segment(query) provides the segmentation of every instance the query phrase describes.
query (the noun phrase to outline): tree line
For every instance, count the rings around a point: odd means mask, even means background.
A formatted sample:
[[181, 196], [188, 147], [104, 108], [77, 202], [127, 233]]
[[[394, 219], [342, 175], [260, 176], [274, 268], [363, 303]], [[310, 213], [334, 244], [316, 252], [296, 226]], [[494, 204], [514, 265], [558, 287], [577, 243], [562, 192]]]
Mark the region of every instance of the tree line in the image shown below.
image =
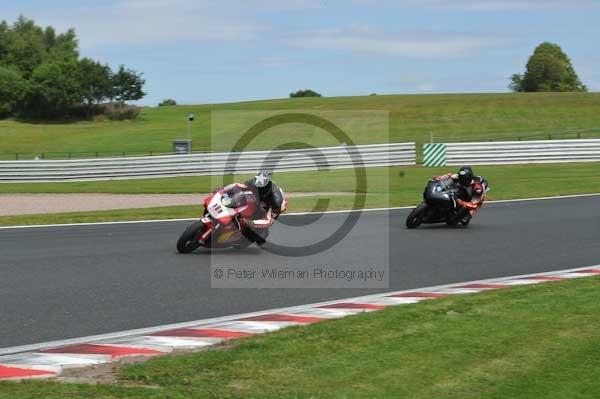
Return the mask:
[[[54, 28], [37, 26], [33, 21], [22, 16], [10, 26], [6, 21], [0, 22], [0, 117], [12, 116], [29, 118], [46, 117], [88, 117], [101, 113], [113, 115], [118, 114], [135, 117], [139, 111], [133, 112], [125, 106], [126, 101], [138, 100], [144, 97], [143, 87], [145, 83], [141, 73], [121, 65], [114, 72], [109, 65], [84, 57], [80, 58], [75, 30], [70, 29], [66, 32], [57, 34]], [[120, 107], [125, 113], [116, 112]]]
[[310, 89], [305, 89], [303, 90], [299, 90], [295, 92], [290, 93], [289, 96], [291, 98], [313, 97], [321, 97], [323, 96], [319, 93]]

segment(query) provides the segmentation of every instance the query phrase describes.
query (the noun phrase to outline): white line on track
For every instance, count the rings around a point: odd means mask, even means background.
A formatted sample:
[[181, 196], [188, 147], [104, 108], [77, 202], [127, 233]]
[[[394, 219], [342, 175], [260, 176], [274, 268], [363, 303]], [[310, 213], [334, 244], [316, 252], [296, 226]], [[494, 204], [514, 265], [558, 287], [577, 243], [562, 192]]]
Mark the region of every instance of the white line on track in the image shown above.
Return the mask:
[[589, 266], [559, 270], [553, 270], [537, 273], [532, 273], [494, 278], [452, 283], [428, 287], [414, 288], [398, 291], [390, 291], [363, 296], [347, 298], [339, 298], [334, 300], [295, 306], [271, 309], [254, 312], [193, 321], [156, 326], [147, 328], [135, 329], [112, 333], [77, 338], [4, 348], [0, 348], [0, 356], [27, 352], [32, 352], [50, 348], [100, 341], [111, 340], [132, 336], [146, 335], [166, 330], [185, 328], [206, 324], [210, 324], [275, 313], [293, 313], [320, 306], [340, 303], [349, 301], [354, 302], [366, 301], [387, 296], [391, 294], [399, 294], [417, 291], [434, 291], [447, 289], [453, 287], [483, 282], [492, 283], [509, 279], [530, 278], [535, 276], [573, 272], [600, 267], [600, 265]]
[[[49, 224], [31, 225], [0, 226], [0, 230], [11, 229], [44, 228], [51, 227], [67, 227], [105, 225], [134, 224], [145, 223], [153, 223], [174, 222], [191, 221], [199, 219], [197, 218], [182, 218], [178, 219], [161, 219], [143, 220], [121, 221], [96, 222], [82, 223]], [[286, 213], [281, 216], [299, 216], [317, 214], [332, 214], [358, 212], [371, 212], [393, 210], [409, 209], [413, 208], [416, 204], [411, 206], [389, 207], [352, 210], [318, 211], [320, 212], [308, 212]], [[583, 194], [559, 196], [541, 197], [518, 199], [514, 199], [486, 201], [486, 204], [521, 202], [549, 200], [566, 199], [584, 197], [600, 196], [600, 193], [592, 193], [588, 194]]]

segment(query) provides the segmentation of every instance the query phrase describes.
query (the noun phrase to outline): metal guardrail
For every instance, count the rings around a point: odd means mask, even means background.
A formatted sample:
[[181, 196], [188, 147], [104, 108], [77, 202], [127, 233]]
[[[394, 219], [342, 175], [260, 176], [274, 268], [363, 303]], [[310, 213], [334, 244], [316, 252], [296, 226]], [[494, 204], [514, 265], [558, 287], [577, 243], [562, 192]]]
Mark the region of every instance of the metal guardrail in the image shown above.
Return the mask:
[[497, 164], [520, 164], [543, 163], [586, 162], [600, 162], [600, 139], [583, 139], [581, 140], [552, 140], [530, 141], [483, 142], [461, 143], [433, 144], [424, 144], [424, 165], [431, 166], [459, 165], [466, 164], [474, 165]]
[[209, 175], [218, 175], [236, 173], [251, 173], [261, 169], [280, 171], [334, 169], [340, 168], [412, 165], [416, 163], [415, 143], [396, 143], [268, 151], [250, 151], [239, 153], [210, 153], [129, 158], [103, 158], [66, 160], [0, 161], [0, 182], [44, 182], [83, 181]]

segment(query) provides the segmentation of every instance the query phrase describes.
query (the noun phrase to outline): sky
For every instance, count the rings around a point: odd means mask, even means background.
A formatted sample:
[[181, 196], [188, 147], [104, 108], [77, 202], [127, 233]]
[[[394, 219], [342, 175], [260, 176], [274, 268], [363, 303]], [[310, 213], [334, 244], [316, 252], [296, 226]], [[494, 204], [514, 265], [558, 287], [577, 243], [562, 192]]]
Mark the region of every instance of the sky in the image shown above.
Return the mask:
[[600, 91], [600, 0], [447, 0], [278, 0], [52, 0], [0, 0], [0, 18], [13, 23], [21, 14], [42, 26], [53, 25], [59, 32], [73, 27], [78, 35], [81, 55], [105, 62], [114, 68], [123, 64], [145, 74], [147, 95], [139, 104], [156, 105], [161, 99], [172, 98], [182, 104], [214, 103], [288, 97], [290, 92], [309, 88], [328, 96], [416, 93], [505, 92], [512, 73], [522, 73], [526, 62], [536, 45], [546, 40], [559, 44], [572, 60], [575, 69], [590, 91]]

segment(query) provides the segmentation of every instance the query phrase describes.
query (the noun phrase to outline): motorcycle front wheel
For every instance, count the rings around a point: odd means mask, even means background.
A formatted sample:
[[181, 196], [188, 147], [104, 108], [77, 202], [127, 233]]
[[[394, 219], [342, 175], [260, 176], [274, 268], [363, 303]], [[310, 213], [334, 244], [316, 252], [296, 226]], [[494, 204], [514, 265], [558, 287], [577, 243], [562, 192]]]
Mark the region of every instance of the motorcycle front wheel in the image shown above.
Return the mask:
[[411, 229], [418, 227], [422, 223], [425, 212], [427, 208], [427, 204], [424, 202], [411, 211], [406, 220], [406, 228]]
[[187, 227], [178, 240], [177, 245], [177, 249], [179, 253], [189, 253], [200, 247], [199, 239], [201, 235], [204, 231], [205, 227], [204, 223], [201, 221], [197, 221]]
[[469, 224], [473, 216], [469, 215], [468, 216], [462, 219], [461, 222], [461, 223], [463, 227], [467, 227]]

